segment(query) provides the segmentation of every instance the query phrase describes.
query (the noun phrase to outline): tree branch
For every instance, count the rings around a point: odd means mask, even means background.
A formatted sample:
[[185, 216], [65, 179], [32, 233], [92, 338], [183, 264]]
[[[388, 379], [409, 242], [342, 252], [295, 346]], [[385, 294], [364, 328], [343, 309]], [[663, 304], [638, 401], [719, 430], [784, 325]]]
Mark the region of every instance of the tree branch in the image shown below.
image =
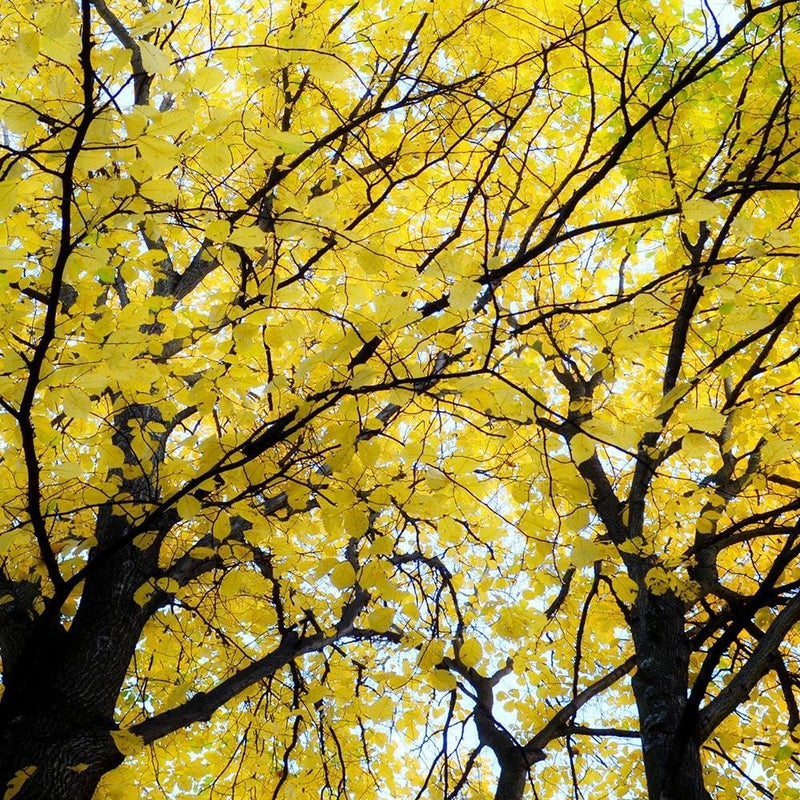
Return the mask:
[[749, 695], [761, 679], [772, 666], [774, 656], [787, 634], [800, 619], [800, 592], [797, 592], [774, 620], [754, 649], [752, 654], [721, 692], [698, 713], [697, 724], [697, 733], [699, 741], [705, 741], [723, 720], [727, 718]]

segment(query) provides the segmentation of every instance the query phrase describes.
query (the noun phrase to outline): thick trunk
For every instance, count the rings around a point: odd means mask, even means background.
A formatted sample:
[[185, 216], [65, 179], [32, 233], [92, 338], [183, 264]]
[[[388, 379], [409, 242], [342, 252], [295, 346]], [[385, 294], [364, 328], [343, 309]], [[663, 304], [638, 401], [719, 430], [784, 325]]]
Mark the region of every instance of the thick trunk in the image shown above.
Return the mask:
[[[112, 740], [115, 706], [147, 614], [133, 600], [133, 594], [153, 569], [153, 555], [128, 545], [107, 558], [87, 575], [79, 608], [67, 630], [55, 614], [29, 620], [25, 630], [17, 631], [18, 647], [5, 649], [4, 692], [0, 701], [0, 794], [10, 781], [22, 778], [20, 771], [35, 768], [15, 796], [18, 800], [89, 800], [101, 776], [123, 760]], [[98, 521], [98, 540], [108, 542], [125, 533], [125, 521], [104, 509]]]
[[637, 670], [632, 680], [632, 687], [636, 698], [649, 800], [711, 800], [704, 786], [699, 746], [693, 736], [681, 733], [683, 717], [687, 702], [690, 646], [684, 631], [684, 605], [670, 593], [658, 596], [645, 591], [638, 596], [632, 615], [632, 629], [637, 658]]
[[[3, 782], [2, 790], [12, 781], [24, 780], [18, 793], [13, 796], [18, 800], [90, 800], [102, 775], [120, 764], [123, 758], [115, 747], [107, 724], [92, 728], [89, 724], [79, 721], [63, 707], [59, 710], [42, 708], [10, 721], [4, 728], [1, 739], [0, 772]], [[23, 771], [31, 774], [25, 779]]]
[[[114, 706], [134, 647], [139, 626], [134, 616], [128, 618], [128, 625], [135, 630], [122, 632], [122, 625], [111, 626], [106, 638], [109, 651], [118, 645], [116, 653], [93, 663], [94, 651], [76, 652], [77, 637], [71, 631], [48, 635], [35, 625], [23, 657], [5, 677], [5, 688], [0, 704], [0, 793], [12, 782], [21, 780], [23, 770], [30, 774], [14, 797], [20, 800], [90, 800], [101, 776], [121, 763], [122, 757], [116, 749], [111, 733], [114, 728]], [[85, 673], [80, 675], [80, 664], [85, 664]]]
[[502, 766], [495, 795], [495, 800], [523, 800], [525, 787], [528, 776], [528, 767], [522, 758], [519, 763], [514, 765], [508, 764]]
[[[133, 600], [136, 590], [158, 572], [158, 542], [178, 519], [174, 511], [163, 514], [154, 524], [155, 541], [144, 550], [127, 541], [130, 521], [108, 504], [98, 512], [95, 530], [98, 545], [92, 550], [84, 578], [82, 595], [74, 619], [62, 621], [59, 609], [49, 609], [38, 617], [21, 611], [12, 619], [7, 613], [7, 635], [0, 635], [4, 689], [0, 702], [0, 795], [11, 780], [18, 780], [22, 769], [31, 773], [15, 796], [19, 800], [83, 800], [91, 797], [101, 776], [123, 761], [111, 735], [118, 697], [144, 625], [155, 604], [143, 609]], [[161, 422], [160, 414], [150, 407], [134, 405], [116, 414], [113, 442], [124, 453], [126, 464], [138, 464], [130, 442], [129, 421]], [[125, 480], [121, 489], [139, 503], [153, 503], [158, 496], [148, 477], [144, 476]], [[154, 455], [154, 469], [163, 456], [163, 450]]]

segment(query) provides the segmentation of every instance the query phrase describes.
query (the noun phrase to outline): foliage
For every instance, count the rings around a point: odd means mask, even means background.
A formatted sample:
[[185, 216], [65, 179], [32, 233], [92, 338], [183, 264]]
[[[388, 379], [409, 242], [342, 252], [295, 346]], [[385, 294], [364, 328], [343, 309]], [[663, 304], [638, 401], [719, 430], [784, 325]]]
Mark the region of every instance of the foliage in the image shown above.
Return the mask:
[[520, 797], [797, 798], [800, 577], [798, 386], [798, 117], [795, 79], [800, 61], [796, 2], [691, 4], [599, 0], [590, 5], [492, 0], [231, 3], [28, 0], [4, 7], [0, 25], [0, 169], [1, 425], [0, 636], [4, 689], [0, 705], [0, 780], [8, 798], [249, 797]]

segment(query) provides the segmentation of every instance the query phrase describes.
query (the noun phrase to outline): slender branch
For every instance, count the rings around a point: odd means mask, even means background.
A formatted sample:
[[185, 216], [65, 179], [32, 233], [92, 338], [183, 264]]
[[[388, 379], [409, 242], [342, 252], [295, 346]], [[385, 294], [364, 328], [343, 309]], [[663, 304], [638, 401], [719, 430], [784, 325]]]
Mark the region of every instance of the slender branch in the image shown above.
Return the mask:
[[147, 105], [149, 101], [149, 91], [152, 78], [144, 68], [140, 47], [138, 43], [131, 35], [120, 19], [113, 13], [104, 0], [91, 0], [100, 17], [104, 20], [123, 47], [131, 52], [130, 58], [134, 85], [134, 101], [136, 105]]
[[800, 592], [797, 593], [776, 617], [754, 649], [751, 655], [739, 669], [725, 688], [698, 713], [697, 722], [697, 732], [699, 741], [705, 741], [724, 719], [728, 717], [749, 695], [764, 675], [771, 668], [774, 655], [790, 630], [800, 621]]
[[578, 710], [593, 698], [611, 686], [632, 670], [636, 663], [636, 657], [632, 655], [617, 667], [592, 684], [581, 691], [568, 703], [561, 708], [532, 739], [527, 742], [524, 749], [531, 753], [542, 750], [553, 740], [568, 733], [570, 729], [569, 721], [574, 717]]
[[28, 377], [17, 414], [27, 475], [27, 509], [40, 552], [49, 577], [57, 593], [65, 585], [55, 555], [50, 545], [47, 528], [41, 509], [40, 467], [36, 445], [36, 434], [32, 418], [32, 412], [49, 348], [55, 337], [59, 305], [67, 262], [74, 248], [72, 206], [75, 183], [75, 167], [92, 120], [94, 111], [94, 74], [91, 59], [92, 40], [91, 31], [91, 10], [88, 0], [83, 0], [81, 7], [81, 47], [79, 58], [82, 71], [83, 110], [72, 141], [66, 155], [61, 179], [59, 244], [51, 275], [49, 292], [41, 336], [30, 359]]

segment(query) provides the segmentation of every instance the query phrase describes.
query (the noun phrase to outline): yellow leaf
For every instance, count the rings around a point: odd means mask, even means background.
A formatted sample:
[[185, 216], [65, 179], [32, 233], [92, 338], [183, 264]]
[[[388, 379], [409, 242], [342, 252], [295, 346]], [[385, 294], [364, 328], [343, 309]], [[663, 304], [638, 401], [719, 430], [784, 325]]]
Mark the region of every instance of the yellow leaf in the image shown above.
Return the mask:
[[229, 171], [232, 165], [233, 160], [230, 148], [226, 142], [217, 139], [213, 139], [202, 147], [197, 156], [198, 161], [201, 167], [212, 174], [223, 174]]
[[644, 542], [639, 536], [634, 540], [629, 539], [616, 546], [617, 548], [621, 552], [633, 554], [640, 552]]
[[585, 434], [579, 432], [571, 438], [569, 444], [573, 459], [578, 465], [592, 458], [595, 453], [595, 445], [593, 440]]
[[291, 155], [303, 152], [307, 146], [302, 137], [297, 134], [287, 131], [273, 130], [265, 133], [265, 138], [277, 145], [284, 153]]
[[377, 536], [370, 546], [369, 551], [370, 555], [377, 556], [383, 556], [391, 554], [394, 549], [394, 539], [390, 536]]
[[343, 529], [350, 538], [359, 538], [365, 534], [369, 529], [370, 523], [370, 518], [369, 514], [364, 508], [356, 506], [346, 510], [342, 516]]
[[688, 458], [701, 458], [705, 456], [710, 443], [706, 436], [702, 434], [690, 433], [683, 436], [681, 442], [681, 452]]
[[[360, 441], [358, 444], [358, 454], [363, 464], [368, 467], [372, 467], [378, 464], [381, 453], [381, 444], [378, 438], [376, 437], [366, 441]], [[365, 426], [369, 430], [369, 426]]]
[[118, 751], [125, 757], [135, 755], [141, 751], [145, 745], [144, 739], [128, 729], [122, 729], [110, 732]]
[[785, 230], [776, 230], [767, 235], [766, 240], [769, 245], [774, 248], [781, 248], [793, 246], [795, 238], [791, 231]]
[[462, 279], [454, 284], [450, 289], [449, 294], [449, 303], [451, 308], [457, 311], [469, 309], [476, 299], [480, 288], [479, 284], [473, 279]]
[[178, 155], [178, 149], [173, 143], [162, 137], [149, 134], [144, 134], [135, 141], [140, 152], [143, 163], [143, 168], [151, 172], [157, 170], [162, 174], [167, 171], [176, 163]]
[[186, 681], [185, 679], [180, 678], [177, 681], [175, 686], [166, 697], [165, 704], [169, 709], [185, 701], [191, 689], [190, 685]]
[[154, 178], [142, 184], [140, 188], [141, 195], [155, 202], [167, 204], [172, 204], [178, 199], [178, 186], [176, 182], [170, 179], [164, 178]]
[[145, 583], [136, 590], [133, 596], [133, 600], [141, 607], [143, 607], [148, 603], [155, 591], [155, 587], [149, 583]]
[[754, 622], [762, 629], [768, 628], [774, 618], [774, 612], [768, 608], [761, 608], [756, 613], [754, 617]]
[[621, 600], [627, 603], [633, 603], [638, 595], [638, 587], [635, 581], [624, 573], [619, 573], [614, 577], [612, 582], [614, 589]]
[[380, 633], [383, 633], [389, 630], [393, 621], [395, 612], [391, 608], [381, 607], [372, 611], [368, 616], [368, 627]]
[[449, 691], [456, 688], [457, 684], [455, 676], [446, 670], [442, 669], [435, 669], [428, 677], [428, 682], [434, 689], [442, 691]]
[[444, 641], [436, 639], [423, 646], [418, 661], [419, 667], [424, 670], [432, 669], [441, 662], [444, 654]]
[[202, 502], [197, 498], [192, 495], [186, 494], [177, 502], [177, 511], [180, 517], [185, 520], [192, 519], [202, 510]]
[[17, 771], [8, 782], [6, 790], [2, 800], [10, 800], [18, 794], [24, 784], [37, 770], [37, 766], [32, 765]]
[[425, 471], [425, 484], [433, 491], [437, 491], [447, 486], [449, 482], [447, 476], [439, 470], [434, 467], [428, 467]]
[[798, 446], [794, 441], [785, 439], [777, 436], [766, 436], [764, 445], [762, 447], [760, 453], [762, 462], [766, 465], [772, 465], [784, 460], [795, 458], [798, 451]]
[[212, 66], [205, 66], [196, 70], [192, 78], [192, 85], [195, 90], [203, 92], [207, 92], [215, 90], [224, 82], [226, 75], [224, 71], [218, 67]]
[[330, 573], [330, 580], [334, 587], [338, 589], [344, 589], [348, 588], [354, 584], [356, 580], [356, 574], [352, 565], [348, 562], [344, 561], [337, 564]]
[[710, 433], [719, 433], [724, 425], [726, 421], [725, 415], [713, 408], [706, 406], [702, 406], [697, 408], [684, 410], [682, 414], [682, 419], [692, 427], [698, 430]]
[[230, 237], [230, 223], [225, 220], [214, 220], [206, 226], [205, 236], [210, 240], [214, 242], [223, 242]]
[[248, 248], [256, 248], [264, 245], [265, 241], [265, 233], [256, 227], [245, 227], [238, 228], [232, 232], [228, 239], [228, 244]]
[[154, 544], [158, 536], [157, 532], [148, 532], [146, 533], [140, 534], [133, 538], [132, 544], [139, 549], [145, 550]]
[[674, 408], [680, 402], [690, 389], [689, 385], [685, 383], [679, 383], [664, 396], [654, 412], [654, 417], [658, 417]]
[[666, 593], [670, 587], [669, 574], [661, 567], [653, 567], [647, 573], [645, 577], [645, 582], [649, 590], [655, 595], [662, 595]]
[[364, 708], [364, 712], [368, 719], [377, 722], [382, 722], [391, 719], [395, 712], [395, 705], [390, 694], [386, 693], [381, 696], [376, 697], [371, 703]]
[[570, 558], [571, 563], [575, 566], [579, 568], [593, 563], [600, 558], [603, 550], [602, 545], [590, 540], [581, 538], [573, 545]]
[[38, 116], [33, 109], [22, 106], [12, 107], [4, 110], [2, 118], [3, 122], [7, 129], [13, 133], [24, 136], [37, 122]]
[[713, 532], [715, 527], [714, 520], [709, 518], [707, 515], [701, 515], [696, 522], [696, 529], [699, 534], [709, 534]]
[[730, 224], [730, 231], [735, 236], [745, 237], [753, 234], [755, 227], [755, 222], [753, 219], [739, 216]]
[[31, 70], [36, 62], [40, 49], [40, 40], [39, 33], [34, 30], [22, 31], [17, 37], [13, 45], [1, 51], [5, 70], [9, 71], [13, 75], [25, 75]]
[[142, 40], [138, 42], [142, 60], [142, 64], [146, 72], [153, 74], [158, 74], [165, 75], [169, 72], [170, 66], [170, 59], [162, 50], [150, 42]]
[[172, 578], [164, 577], [157, 579], [156, 586], [167, 593], [173, 593], [178, 591], [180, 587], [178, 581]]
[[437, 528], [440, 540], [445, 544], [449, 545], [453, 545], [463, 541], [465, 534], [465, 529], [458, 521], [449, 516], [445, 516], [437, 522]]
[[354, 370], [351, 385], [355, 389], [360, 388], [369, 384], [375, 379], [376, 373], [373, 367], [367, 364], [359, 366]]
[[73, 417], [84, 419], [88, 418], [92, 412], [93, 404], [89, 397], [80, 387], [74, 385], [65, 387], [63, 395], [64, 399], [64, 408], [66, 413]]
[[458, 657], [465, 667], [476, 667], [482, 656], [482, 648], [479, 642], [474, 639], [466, 639], [461, 645], [458, 650]]
[[688, 201], [683, 204], [683, 213], [686, 219], [693, 221], [706, 221], [718, 216], [721, 214], [721, 209], [714, 203], [705, 199], [699, 198], [695, 198]]
[[0, 181], [0, 217], [5, 218], [11, 213], [17, 203], [18, 189], [18, 184], [16, 180], [10, 178]]

